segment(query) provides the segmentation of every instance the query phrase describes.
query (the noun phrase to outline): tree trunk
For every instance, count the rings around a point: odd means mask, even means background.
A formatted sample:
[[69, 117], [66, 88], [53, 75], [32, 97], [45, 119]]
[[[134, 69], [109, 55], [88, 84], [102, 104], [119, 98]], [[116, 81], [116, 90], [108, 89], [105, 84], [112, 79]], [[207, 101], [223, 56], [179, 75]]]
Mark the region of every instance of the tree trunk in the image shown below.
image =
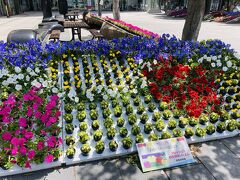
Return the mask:
[[43, 0], [41, 1], [43, 14], [43, 19], [52, 17], [52, 1], [50, 0]]
[[205, 9], [205, 0], [188, 0], [187, 8], [187, 12], [188, 14], [185, 23], [182, 35], [182, 40], [197, 40], [199, 33], [201, 25], [202, 20], [204, 15]]
[[205, 15], [210, 13], [211, 8], [212, 0], [206, 0], [205, 14]]
[[121, 19], [120, 18], [120, 13], [119, 4], [119, 0], [113, 0], [113, 18], [117, 20]]

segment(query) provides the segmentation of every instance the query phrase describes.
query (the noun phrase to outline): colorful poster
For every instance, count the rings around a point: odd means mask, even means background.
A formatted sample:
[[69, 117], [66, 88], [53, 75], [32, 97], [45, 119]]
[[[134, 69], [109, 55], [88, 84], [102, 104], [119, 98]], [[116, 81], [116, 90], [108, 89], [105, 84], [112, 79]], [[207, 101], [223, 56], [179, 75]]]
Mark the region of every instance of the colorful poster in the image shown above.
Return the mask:
[[172, 167], [186, 164], [195, 162], [191, 153], [188, 145], [186, 141], [185, 137], [177, 137], [179, 138], [174, 138], [156, 141], [153, 141], [145, 143], [139, 143], [137, 144], [137, 148], [143, 171], [144, 172], [160, 169]]

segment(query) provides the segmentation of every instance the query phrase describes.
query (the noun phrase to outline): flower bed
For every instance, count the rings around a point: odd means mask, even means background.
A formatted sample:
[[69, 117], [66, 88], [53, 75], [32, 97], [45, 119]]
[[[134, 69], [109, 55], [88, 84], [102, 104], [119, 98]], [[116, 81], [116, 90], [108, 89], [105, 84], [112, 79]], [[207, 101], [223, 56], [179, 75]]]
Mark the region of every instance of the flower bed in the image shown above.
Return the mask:
[[[240, 123], [239, 118], [239, 57], [229, 46], [218, 40], [212, 40], [200, 42], [181, 41], [164, 33], [158, 42], [150, 38], [137, 37], [131, 38], [115, 39], [111, 41], [101, 40], [97, 41], [53, 43], [47, 44], [43, 49], [38, 42], [31, 42], [27, 44], [7, 44], [0, 41], [0, 62], [1, 66], [0, 77], [1, 81], [0, 134], [2, 138], [0, 151], [1, 167], [7, 169], [13, 167], [35, 168], [37, 164], [45, 163], [45, 168], [56, 162], [65, 162], [69, 164], [125, 154], [136, 151], [135, 143], [182, 136], [186, 136], [189, 143], [232, 136], [239, 134]], [[63, 155], [61, 144], [61, 135], [63, 139]], [[2, 170], [3, 174], [10, 171]]]
[[141, 36], [143, 36], [151, 38], [159, 38], [159, 35], [157, 34], [142, 28], [140, 28], [137, 26], [135, 26], [131, 24], [125, 22], [121, 20], [116, 20], [109, 17], [106, 17], [105, 20], [125, 30], [131, 33]]

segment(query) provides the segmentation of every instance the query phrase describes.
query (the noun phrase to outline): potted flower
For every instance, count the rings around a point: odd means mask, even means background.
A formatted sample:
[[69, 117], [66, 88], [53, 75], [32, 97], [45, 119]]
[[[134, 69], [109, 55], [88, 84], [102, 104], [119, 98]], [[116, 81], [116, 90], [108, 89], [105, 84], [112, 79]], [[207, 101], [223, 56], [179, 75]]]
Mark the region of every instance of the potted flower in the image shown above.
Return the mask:
[[198, 119], [193, 117], [192, 116], [189, 120], [189, 125], [193, 127], [197, 125], [198, 123]]
[[103, 108], [102, 114], [104, 118], [106, 118], [110, 116], [111, 114], [111, 110], [108, 108], [104, 109]]
[[171, 132], [173, 132], [173, 136], [176, 137], [182, 137], [183, 135], [183, 131], [182, 133], [181, 129], [175, 129]]
[[143, 143], [144, 142], [144, 138], [142, 134], [137, 134], [135, 140], [136, 143]]
[[125, 106], [125, 107], [130, 104], [130, 101], [128, 97], [126, 96], [125, 95], [122, 99], [123, 106]]
[[166, 102], [161, 102], [159, 108], [162, 112], [163, 111], [167, 109], [168, 107], [168, 103]]
[[138, 96], [135, 98], [134, 98], [133, 102], [135, 106], [139, 106], [141, 102], [141, 98]]
[[94, 131], [95, 130], [99, 129], [99, 127], [100, 125], [98, 120], [94, 120], [92, 123], [92, 127]]
[[152, 97], [149, 93], [149, 95], [144, 96], [144, 102], [147, 104], [151, 102]]
[[147, 113], [145, 113], [141, 115], [140, 120], [141, 123], [144, 124], [148, 121], [149, 118]]
[[236, 92], [235, 88], [233, 87], [229, 87], [227, 91], [229, 95], [234, 95]]
[[187, 124], [188, 126], [188, 120], [189, 122], [188, 118], [180, 117], [179, 122], [179, 127], [181, 128], [185, 128], [186, 126]]
[[77, 119], [80, 121], [78, 122], [83, 122], [85, 120], [86, 116], [86, 112], [84, 109], [83, 111], [79, 111], [77, 114]]
[[120, 117], [122, 113], [122, 107], [119, 105], [114, 108], [114, 113], [115, 117]]
[[233, 97], [231, 96], [227, 96], [225, 99], [225, 100], [227, 103], [231, 103], [233, 99]]
[[93, 136], [95, 141], [97, 141], [101, 140], [102, 136], [103, 136], [103, 132], [101, 130], [98, 130], [94, 131], [94, 132]]
[[85, 109], [85, 103], [81, 102], [79, 103], [78, 103], [76, 108], [77, 108], [78, 111], [84, 111]]
[[230, 111], [231, 110], [231, 106], [228, 104], [224, 104], [224, 108], [226, 111]]
[[152, 117], [153, 121], [157, 121], [161, 119], [161, 115], [162, 116], [160, 112], [156, 111], [158, 112], [154, 112]]
[[142, 104], [138, 106], [137, 109], [137, 114], [139, 114], [139, 115], [143, 113], [145, 110], [145, 108]]
[[65, 130], [67, 134], [72, 134], [74, 130], [74, 125], [72, 124], [66, 124], [65, 126]]
[[69, 103], [67, 103], [64, 105], [64, 109], [66, 113], [71, 113], [73, 109], [73, 105]]
[[148, 110], [149, 112], [153, 112], [156, 108], [156, 107], [155, 103], [152, 102], [148, 104]]
[[217, 132], [221, 133], [226, 130], [226, 123], [225, 122], [221, 122], [217, 124], [217, 130], [216, 128]]
[[101, 108], [104, 109], [108, 108], [108, 104], [110, 104], [106, 101], [104, 100], [99, 104], [101, 104]]
[[173, 112], [173, 117], [177, 119], [181, 116], [181, 111], [177, 109], [174, 109]]
[[200, 137], [204, 137], [206, 133], [205, 129], [203, 128], [197, 127], [195, 132], [196, 136]]
[[130, 137], [126, 137], [122, 139], [122, 143], [124, 148], [127, 149], [131, 148], [132, 146], [132, 139]]
[[163, 118], [167, 120], [171, 117], [172, 113], [170, 110], [164, 110], [163, 114]]
[[172, 136], [168, 131], [164, 131], [161, 135], [161, 139], [168, 139], [172, 137]]
[[153, 130], [153, 125], [150, 123], [146, 123], [144, 126], [144, 131], [147, 135], [148, 134]]
[[134, 135], [135, 136], [141, 132], [141, 128], [137, 125], [135, 123], [132, 127], [131, 131], [132, 135]]
[[213, 112], [210, 114], [210, 122], [212, 123], [216, 123], [218, 121], [219, 117], [219, 115], [217, 113]]
[[206, 126], [206, 133], [209, 135], [213, 135], [211, 134], [215, 133], [216, 130], [214, 125], [212, 124], [210, 124]]
[[154, 133], [152, 133], [148, 136], [148, 140], [151, 141], [155, 141], [159, 139], [158, 135]]
[[168, 124], [168, 128], [171, 130], [175, 129], [177, 125], [177, 124], [176, 120], [172, 119], [170, 120], [169, 120]]
[[118, 100], [117, 99], [113, 99], [112, 102], [112, 107], [114, 108], [119, 105], [120, 105]]
[[71, 114], [65, 114], [64, 117], [66, 123], [72, 123], [73, 119], [73, 115]]
[[97, 107], [98, 106], [94, 103], [90, 103], [89, 106], [90, 111], [91, 110], [95, 110]]
[[117, 142], [115, 140], [111, 140], [109, 143], [109, 149], [113, 152], [117, 150], [118, 146]]
[[161, 131], [165, 128], [165, 124], [163, 120], [159, 120], [155, 123], [155, 127], [157, 131]]
[[108, 117], [104, 120], [104, 124], [105, 128], [109, 128], [112, 127], [113, 123], [114, 123], [112, 118]]
[[131, 105], [127, 105], [126, 110], [126, 114], [128, 115], [132, 113], [133, 113], [133, 107]]
[[121, 117], [117, 119], [117, 126], [119, 127], [123, 127], [123, 126], [125, 122], [125, 120]]
[[107, 136], [109, 140], [112, 140], [116, 134], [116, 129], [114, 128], [108, 128], [107, 131]]
[[233, 119], [231, 120], [229, 120], [227, 124], [227, 130], [231, 132], [235, 130], [237, 127], [237, 121]]
[[87, 122], [81, 122], [79, 126], [80, 131], [86, 131], [88, 127], [88, 126]]
[[69, 146], [75, 144], [75, 138], [72, 136], [66, 136], [65, 139], [66, 144]]
[[202, 115], [199, 117], [199, 123], [203, 125], [205, 125], [209, 120], [209, 119], [208, 115], [204, 114], [200, 114]]
[[232, 109], [232, 112], [231, 117], [234, 119], [238, 119], [240, 117], [240, 113], [236, 112], [239, 110], [237, 109]]
[[187, 138], [189, 138], [193, 136], [194, 134], [194, 132], [192, 128], [191, 127], [187, 127], [185, 130], [185, 132], [184, 136]]
[[98, 141], [96, 144], [95, 148], [96, 152], [96, 153], [100, 154], [104, 151], [105, 147], [105, 145], [103, 141]]
[[97, 120], [98, 116], [98, 114], [97, 110], [94, 110], [94, 109], [90, 111], [90, 116], [92, 120]]
[[119, 131], [120, 136], [124, 138], [125, 137], [128, 135], [128, 131], [127, 128], [123, 127], [121, 127]]
[[87, 132], [81, 131], [81, 133], [80, 131], [78, 135], [79, 137], [79, 141], [83, 144], [85, 144], [89, 139], [90, 141], [90, 138]]
[[81, 148], [81, 151], [83, 156], [87, 156], [91, 150], [91, 148], [89, 144], [83, 144]]
[[128, 115], [128, 121], [130, 125], [132, 125], [136, 123], [137, 121], [137, 116], [136, 115], [131, 113], [131, 114]]
[[68, 147], [66, 151], [66, 156], [70, 159], [72, 159], [73, 158], [76, 151], [74, 147], [72, 145]]

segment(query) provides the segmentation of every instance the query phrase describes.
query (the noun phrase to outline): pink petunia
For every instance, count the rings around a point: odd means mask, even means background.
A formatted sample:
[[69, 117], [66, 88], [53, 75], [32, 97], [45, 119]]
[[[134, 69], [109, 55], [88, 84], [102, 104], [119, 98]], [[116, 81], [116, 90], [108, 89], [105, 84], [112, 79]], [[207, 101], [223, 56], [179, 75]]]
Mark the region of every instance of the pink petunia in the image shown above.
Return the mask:
[[15, 147], [11, 150], [11, 154], [14, 156], [17, 154], [18, 150], [18, 149], [19, 148]]
[[18, 144], [19, 146], [23, 146], [24, 144], [27, 140], [26, 139], [22, 137], [23, 138], [19, 138], [18, 140]]
[[27, 148], [23, 146], [20, 148], [20, 152], [22, 155], [26, 155], [27, 151]]
[[55, 116], [58, 117], [61, 115], [61, 111], [56, 111]]
[[27, 125], [27, 119], [22, 117], [20, 118], [19, 119], [18, 123], [20, 127], [26, 127]]
[[29, 150], [28, 155], [29, 160], [30, 159], [34, 158], [36, 154], [35, 150]]
[[10, 141], [12, 137], [11, 133], [9, 132], [4, 132], [2, 135], [2, 139], [8, 141]]
[[60, 98], [56, 95], [52, 95], [54, 96], [50, 96], [50, 100], [52, 101], [56, 101]]
[[39, 105], [36, 103], [33, 104], [33, 109], [36, 110], [38, 110]]
[[18, 138], [14, 137], [11, 139], [11, 144], [14, 146], [18, 146]]
[[55, 157], [51, 154], [48, 154], [45, 158], [45, 162], [48, 163], [49, 163], [53, 162], [54, 158]]
[[34, 116], [38, 119], [40, 119], [42, 115], [41, 112], [37, 112], [39, 111], [35, 112]]
[[57, 142], [56, 137], [52, 136], [53, 137], [49, 137], [47, 141], [47, 143], [48, 147], [54, 148], [53, 147], [55, 146], [56, 142]]
[[30, 106], [29, 108], [28, 106], [27, 116], [30, 117], [33, 115], [33, 111]]
[[29, 131], [24, 134], [24, 135], [26, 139], [31, 139], [32, 138], [34, 134], [30, 131]]
[[30, 162], [28, 161], [26, 161], [25, 166], [25, 168], [31, 168]]
[[39, 143], [38, 141], [37, 148], [38, 150], [42, 150], [44, 147], [44, 142], [40, 141]]

